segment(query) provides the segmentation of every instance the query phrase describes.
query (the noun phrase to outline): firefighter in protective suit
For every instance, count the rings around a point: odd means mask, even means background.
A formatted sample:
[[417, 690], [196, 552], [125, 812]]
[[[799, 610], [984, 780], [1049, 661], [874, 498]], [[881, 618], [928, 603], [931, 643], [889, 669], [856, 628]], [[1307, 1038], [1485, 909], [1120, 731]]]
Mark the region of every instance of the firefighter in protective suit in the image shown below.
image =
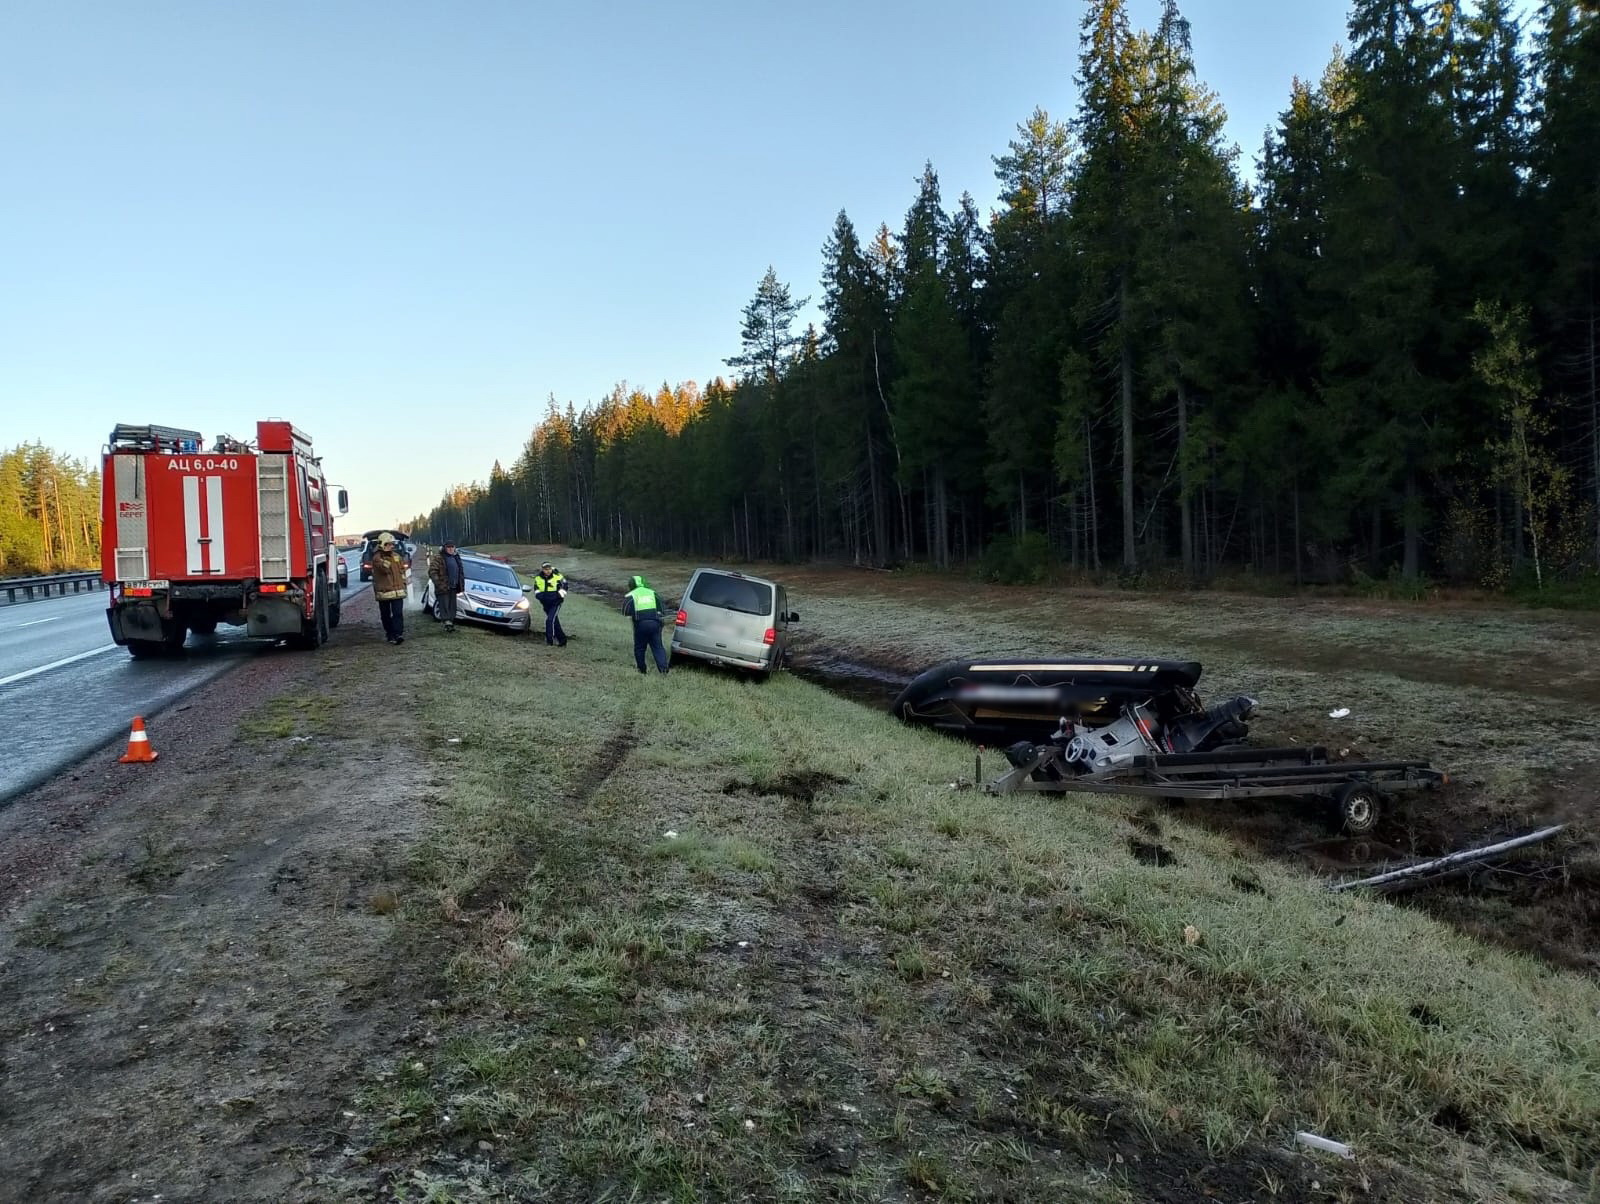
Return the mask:
[[647, 646], [652, 653], [658, 672], [663, 675], [669, 672], [669, 660], [662, 641], [662, 617], [659, 600], [653, 590], [639, 574], [631, 577], [631, 587], [623, 602], [623, 613], [632, 619], [634, 634], [634, 657], [639, 674], [647, 674], [645, 651]]
[[378, 538], [378, 549], [372, 560], [372, 583], [386, 637], [389, 643], [398, 645], [404, 642], [404, 603], [408, 594], [407, 563], [397, 548], [394, 535], [384, 531]]

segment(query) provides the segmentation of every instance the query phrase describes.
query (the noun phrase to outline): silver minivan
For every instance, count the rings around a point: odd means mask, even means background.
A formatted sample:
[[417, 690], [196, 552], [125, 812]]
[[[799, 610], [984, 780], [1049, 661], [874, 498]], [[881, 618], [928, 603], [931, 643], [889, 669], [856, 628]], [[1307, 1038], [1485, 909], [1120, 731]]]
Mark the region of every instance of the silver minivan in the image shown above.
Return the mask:
[[680, 602], [671, 642], [672, 657], [693, 657], [713, 664], [747, 669], [763, 676], [784, 665], [790, 626], [799, 622], [800, 614], [788, 610], [785, 588], [775, 582], [730, 570], [699, 568], [694, 572]]

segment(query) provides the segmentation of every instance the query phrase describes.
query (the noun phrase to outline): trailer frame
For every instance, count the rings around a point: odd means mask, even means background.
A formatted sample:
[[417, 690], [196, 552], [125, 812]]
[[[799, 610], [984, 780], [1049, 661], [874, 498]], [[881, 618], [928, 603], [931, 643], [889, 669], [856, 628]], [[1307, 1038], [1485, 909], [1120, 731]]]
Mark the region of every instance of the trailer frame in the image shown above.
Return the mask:
[[1140, 755], [1124, 765], [1096, 772], [1079, 772], [1066, 761], [1060, 744], [1033, 745], [1032, 755], [983, 785], [987, 794], [1007, 794], [1019, 792], [1100, 794], [1116, 796], [1230, 801], [1263, 798], [1325, 798], [1335, 802], [1343, 828], [1354, 836], [1369, 833], [1377, 826], [1384, 804], [1393, 793], [1438, 788], [1449, 783], [1449, 775], [1420, 760], [1357, 762], [1330, 761], [1322, 746], [1255, 749], [1240, 746], [1201, 753]]

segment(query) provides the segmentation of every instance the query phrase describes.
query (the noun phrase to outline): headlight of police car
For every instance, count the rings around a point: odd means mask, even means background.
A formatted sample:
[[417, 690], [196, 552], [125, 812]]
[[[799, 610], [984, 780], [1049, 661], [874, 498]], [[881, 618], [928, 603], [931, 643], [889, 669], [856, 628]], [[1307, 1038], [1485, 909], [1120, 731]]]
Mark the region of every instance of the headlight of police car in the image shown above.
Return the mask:
[[525, 597], [516, 602], [513, 609], [518, 610], [525, 610], [529, 609], [529, 600]]

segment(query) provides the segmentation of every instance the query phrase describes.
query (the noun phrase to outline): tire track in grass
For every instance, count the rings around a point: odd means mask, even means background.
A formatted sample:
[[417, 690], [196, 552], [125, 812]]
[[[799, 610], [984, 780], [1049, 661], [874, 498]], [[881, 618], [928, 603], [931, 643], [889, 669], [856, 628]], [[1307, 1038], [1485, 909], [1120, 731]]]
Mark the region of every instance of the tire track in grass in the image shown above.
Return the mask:
[[[540, 850], [531, 839], [524, 838], [517, 841], [508, 852], [459, 903], [464, 912], [490, 912], [501, 906], [514, 903], [539, 860]], [[627, 715], [611, 738], [602, 745], [600, 751], [576, 774], [573, 792], [567, 797], [568, 805], [574, 810], [586, 804], [627, 761], [637, 746], [639, 739], [634, 715]]]

